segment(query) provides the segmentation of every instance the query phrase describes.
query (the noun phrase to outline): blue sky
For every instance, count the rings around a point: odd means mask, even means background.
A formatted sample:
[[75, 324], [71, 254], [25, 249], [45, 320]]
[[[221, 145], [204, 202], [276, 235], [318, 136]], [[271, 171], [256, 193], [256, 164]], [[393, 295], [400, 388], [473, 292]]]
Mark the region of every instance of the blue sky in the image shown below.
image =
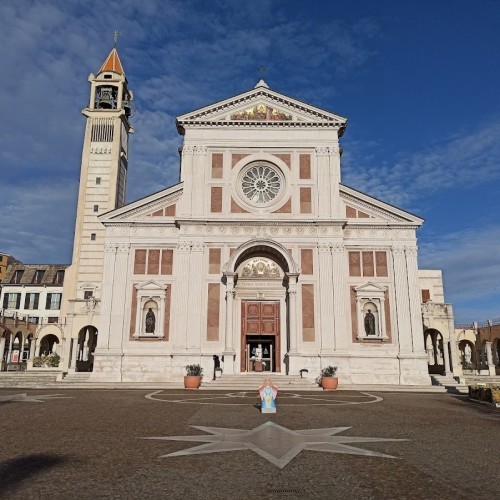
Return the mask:
[[70, 262], [84, 123], [80, 111], [88, 104], [88, 74], [97, 71], [112, 46], [114, 28], [121, 32], [118, 47], [137, 106], [133, 120], [127, 200], [131, 201], [178, 181], [178, 147], [182, 141], [175, 131], [175, 116], [252, 88], [258, 79], [257, 66], [266, 65], [265, 79], [271, 88], [349, 118], [349, 125], [343, 140], [343, 183], [422, 216], [427, 220], [419, 232], [420, 268], [443, 269], [447, 302], [453, 303], [458, 322], [500, 317], [500, 62], [500, 4], [491, 0], [474, 3], [463, 1], [367, 1], [221, 0], [205, 1], [137, 0], [116, 1], [3, 0], [0, 4], [0, 97], [2, 116], [0, 123], [0, 193], [1, 207], [0, 248], [25, 262]]

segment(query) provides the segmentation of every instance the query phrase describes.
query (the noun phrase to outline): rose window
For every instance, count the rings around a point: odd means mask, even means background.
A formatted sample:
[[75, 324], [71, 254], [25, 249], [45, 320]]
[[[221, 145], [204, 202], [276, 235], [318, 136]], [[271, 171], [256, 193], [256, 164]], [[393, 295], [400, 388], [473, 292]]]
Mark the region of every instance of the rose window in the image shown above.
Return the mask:
[[280, 176], [274, 168], [264, 165], [257, 165], [249, 168], [244, 174], [241, 181], [241, 188], [244, 195], [248, 200], [254, 203], [263, 204], [270, 202], [279, 194], [282, 184]]

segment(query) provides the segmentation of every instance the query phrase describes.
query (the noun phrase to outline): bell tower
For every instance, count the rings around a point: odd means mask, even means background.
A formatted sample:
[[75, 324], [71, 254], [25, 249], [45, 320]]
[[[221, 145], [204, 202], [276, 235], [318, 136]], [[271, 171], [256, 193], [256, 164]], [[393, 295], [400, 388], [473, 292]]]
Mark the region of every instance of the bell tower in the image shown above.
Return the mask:
[[66, 338], [78, 339], [79, 332], [87, 325], [98, 327], [103, 269], [105, 229], [98, 219], [99, 215], [124, 205], [128, 164], [128, 148], [129, 134], [134, 133], [130, 123], [132, 95], [117, 49], [115, 45], [95, 76], [91, 73], [88, 79], [90, 86], [90, 97], [89, 104], [82, 112], [86, 119], [86, 125], [83, 146], [73, 250], [72, 265], [67, 270], [65, 278], [61, 316], [66, 316]]

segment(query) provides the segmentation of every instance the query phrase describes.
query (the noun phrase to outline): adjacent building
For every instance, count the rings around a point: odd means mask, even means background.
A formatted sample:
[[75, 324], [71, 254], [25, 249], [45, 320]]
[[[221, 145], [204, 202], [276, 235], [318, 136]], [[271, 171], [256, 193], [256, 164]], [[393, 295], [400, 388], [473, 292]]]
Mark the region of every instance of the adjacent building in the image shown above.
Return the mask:
[[63, 338], [63, 325], [64, 321], [61, 316], [61, 304], [66, 265], [26, 264], [13, 264], [8, 267], [1, 282], [0, 301], [0, 357], [3, 369], [22, 370], [26, 369], [29, 360], [36, 356], [46, 355], [52, 353], [61, 353]]

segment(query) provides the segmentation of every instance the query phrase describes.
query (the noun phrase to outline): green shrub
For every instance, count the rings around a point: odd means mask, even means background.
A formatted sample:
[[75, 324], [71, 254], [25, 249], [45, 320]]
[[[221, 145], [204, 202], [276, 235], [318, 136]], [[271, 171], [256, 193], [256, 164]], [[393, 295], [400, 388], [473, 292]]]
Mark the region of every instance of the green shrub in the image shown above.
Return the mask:
[[33, 358], [33, 367], [43, 367], [43, 365], [44, 363], [42, 358], [38, 356]]

